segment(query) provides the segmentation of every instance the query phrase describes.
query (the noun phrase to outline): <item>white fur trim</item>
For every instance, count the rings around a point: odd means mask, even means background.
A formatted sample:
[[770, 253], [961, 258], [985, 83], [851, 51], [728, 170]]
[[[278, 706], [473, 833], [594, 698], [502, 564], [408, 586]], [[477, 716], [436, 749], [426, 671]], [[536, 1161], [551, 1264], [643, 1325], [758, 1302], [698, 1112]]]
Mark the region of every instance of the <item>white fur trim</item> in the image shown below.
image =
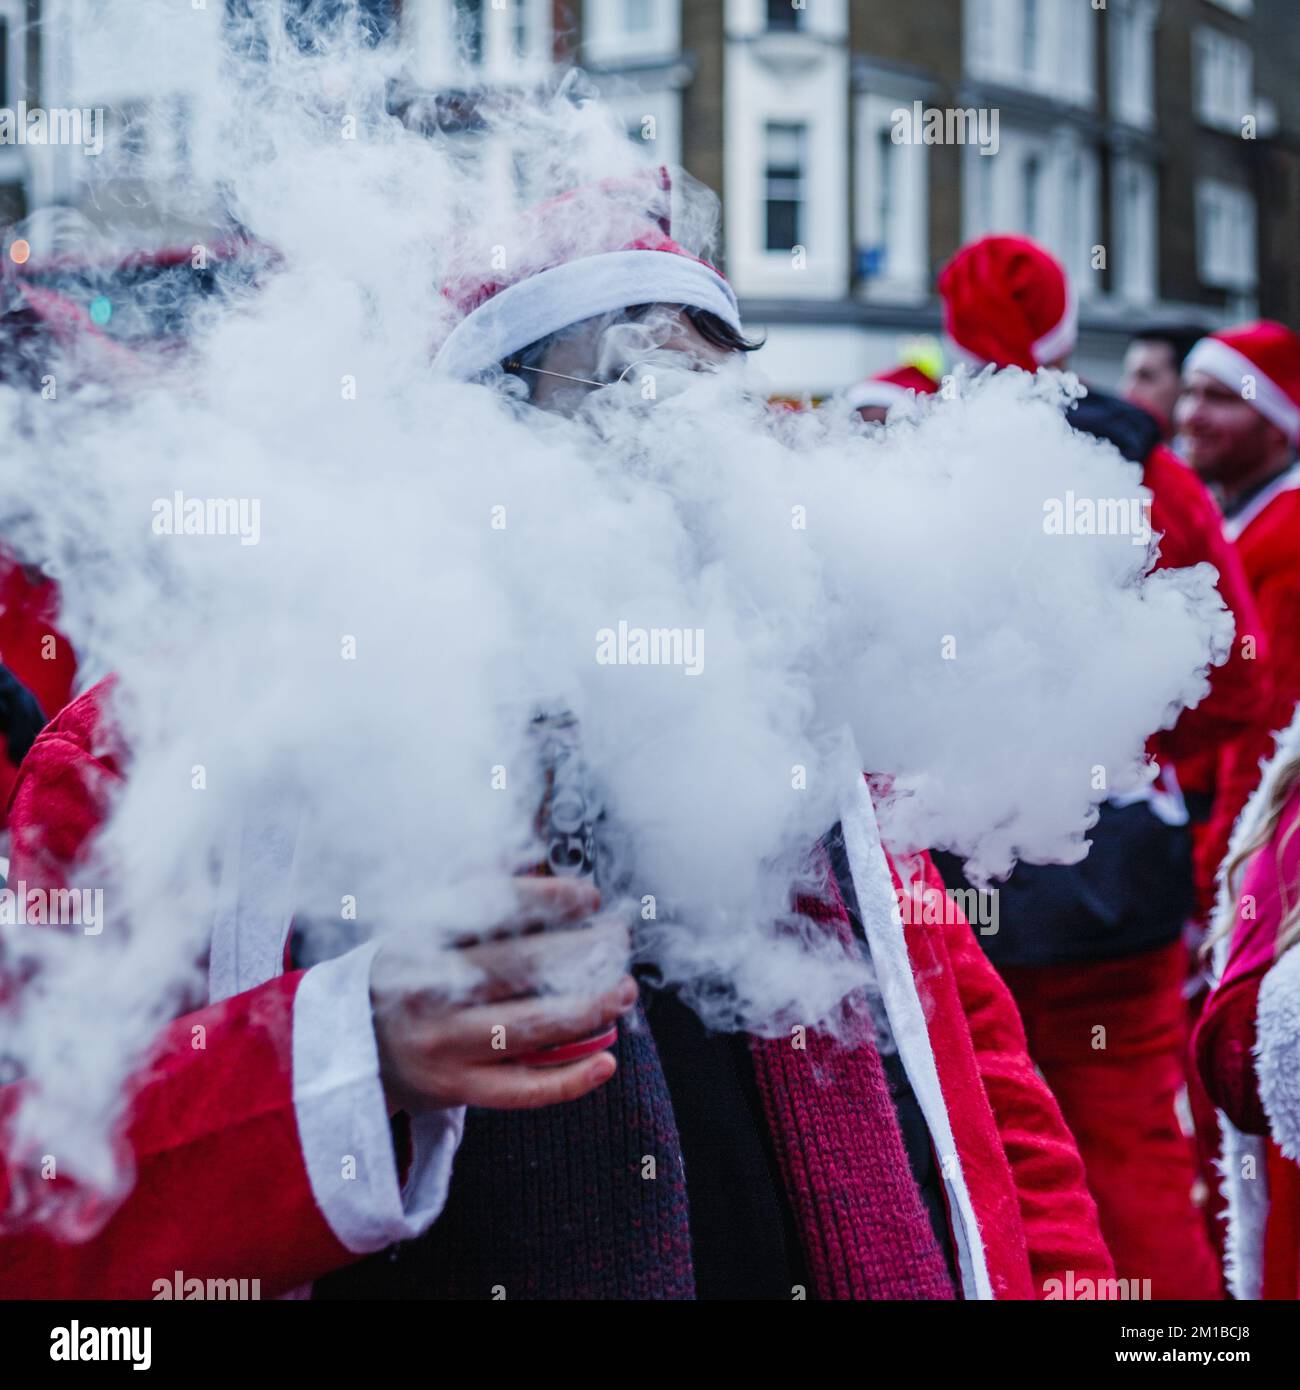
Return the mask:
[[1203, 371], [1231, 389], [1240, 392], [1246, 377], [1253, 377], [1256, 383], [1256, 398], [1250, 402], [1258, 412], [1284, 432], [1291, 442], [1300, 442], [1300, 406], [1254, 362], [1238, 350], [1219, 338], [1207, 337], [1195, 344], [1184, 363], [1184, 375], [1197, 370]]
[[1300, 488], [1300, 461], [1298, 461], [1257, 494], [1244, 508], [1223, 522], [1224, 535], [1231, 541], [1236, 542], [1252, 522], [1263, 513], [1275, 498], [1284, 493]]
[[859, 775], [855, 788], [845, 796], [841, 819], [850, 872], [873, 966], [903, 1066], [920, 1106], [943, 1171], [954, 1230], [962, 1289], [967, 1300], [994, 1299], [981, 1232], [965, 1177], [941, 1087], [929, 1032], [905, 941], [899, 905], [883, 850], [869, 789]]
[[373, 941], [306, 971], [295, 996], [293, 1014], [293, 1098], [304, 1163], [315, 1201], [341, 1244], [355, 1253], [368, 1253], [419, 1235], [438, 1217], [447, 1199], [453, 1162], [463, 1131], [465, 1108], [435, 1111], [412, 1120], [413, 1160], [405, 1191], [399, 1188], [390, 1124], [379, 1074], [379, 1060], [373, 1028], [369, 983], [372, 959], [380, 943]]
[[857, 409], [867, 407], [890, 407], [912, 393], [911, 389], [895, 383], [868, 379], [852, 387], [846, 392], [845, 401], [848, 409]]
[[[1227, 1230], [1225, 1244], [1225, 1273], [1230, 1293], [1239, 1300], [1257, 1300], [1262, 1292], [1264, 1235], [1268, 1209], [1268, 1195], [1265, 1162], [1266, 1145], [1262, 1137], [1242, 1134], [1220, 1110], [1219, 1121], [1224, 1145], [1219, 1167], [1223, 1177], [1222, 1192], [1227, 1204]], [[1231, 835], [1228, 852], [1217, 874], [1217, 899], [1211, 927], [1215, 936], [1214, 971], [1221, 977], [1226, 961], [1237, 910], [1226, 877], [1226, 867], [1253, 838], [1263, 823], [1279, 771], [1300, 749], [1300, 715], [1278, 735], [1275, 754], [1263, 767], [1261, 781], [1241, 813]], [[1247, 1166], [1255, 1173], [1253, 1179], [1245, 1176]]]
[[1078, 301], [1073, 284], [1067, 276], [1065, 285], [1066, 303], [1062, 317], [1054, 327], [1032, 344], [1031, 351], [1035, 362], [1041, 366], [1053, 363], [1070, 355], [1078, 342]]
[[[412, 1160], [404, 1189], [399, 1187], [390, 1126], [380, 1080], [369, 993], [370, 962], [378, 943], [372, 942], [305, 972], [294, 999], [292, 1023], [292, 1093], [304, 1165], [316, 1203], [342, 1245], [361, 1254], [418, 1234], [429, 1226], [445, 1205], [453, 1160], [463, 1134], [464, 1108], [438, 1110], [411, 1117]], [[210, 947], [209, 996], [212, 1003], [255, 987], [283, 974], [285, 947], [293, 917], [295, 870], [300, 818], [297, 806], [282, 802], [252, 815], [230, 836], [224, 852]], [[342, 1160], [348, 1154], [356, 1160], [356, 1178], [343, 1179]], [[284, 1297], [309, 1297], [309, 1284]]]
[[1287, 1157], [1300, 1162], [1300, 949], [1293, 947], [1287, 951], [1268, 972], [1261, 986], [1258, 1003], [1256, 1057], [1261, 1097], [1274, 1139]]
[[209, 1000], [214, 1003], [261, 984], [283, 973], [283, 958], [293, 912], [294, 865], [299, 823], [297, 807], [274, 805], [245, 818], [227, 838], [223, 853], [209, 953]]
[[536, 341], [592, 317], [644, 303], [680, 304], [712, 312], [740, 333], [740, 317], [735, 293], [725, 279], [710, 267], [679, 253], [649, 250], [623, 250], [584, 258], [547, 269], [505, 288], [462, 319], [443, 344], [434, 362], [436, 372], [466, 381]]

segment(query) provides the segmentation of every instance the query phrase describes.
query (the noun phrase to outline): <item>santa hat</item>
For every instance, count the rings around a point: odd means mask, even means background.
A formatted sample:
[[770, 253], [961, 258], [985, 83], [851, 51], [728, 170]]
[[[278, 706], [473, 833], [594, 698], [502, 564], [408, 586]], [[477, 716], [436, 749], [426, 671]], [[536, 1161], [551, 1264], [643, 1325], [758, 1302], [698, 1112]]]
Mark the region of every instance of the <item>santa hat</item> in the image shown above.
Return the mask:
[[1201, 370], [1233, 390], [1241, 392], [1249, 380], [1254, 384], [1250, 402], [1258, 412], [1284, 432], [1290, 441], [1300, 444], [1300, 337], [1281, 323], [1264, 320], [1227, 329], [1200, 340], [1189, 353], [1184, 364], [1184, 375]]
[[944, 306], [945, 330], [957, 345], [980, 362], [1003, 367], [1014, 365], [1030, 371], [1068, 356], [1076, 344], [1078, 333], [1077, 302], [1066, 269], [1045, 249], [1028, 238], [1013, 236], [987, 236], [960, 249], [940, 275], [938, 287]]
[[845, 399], [848, 408], [891, 407], [911, 394], [931, 394], [938, 390], [938, 383], [925, 372], [914, 366], [908, 365], [877, 373], [859, 382], [848, 390]]
[[[571, 191], [524, 214], [509, 241], [518, 249], [511, 269], [503, 271], [490, 255], [462, 257], [461, 271], [448, 279], [442, 294], [463, 314], [437, 352], [435, 370], [465, 381], [539, 340], [592, 317], [647, 303], [677, 304], [711, 312], [739, 334], [741, 327], [736, 295], [719, 271], [672, 240], [667, 210], [669, 190], [667, 170], [657, 170], [651, 180], [612, 180]], [[511, 246], [499, 243], [494, 251], [508, 254]]]

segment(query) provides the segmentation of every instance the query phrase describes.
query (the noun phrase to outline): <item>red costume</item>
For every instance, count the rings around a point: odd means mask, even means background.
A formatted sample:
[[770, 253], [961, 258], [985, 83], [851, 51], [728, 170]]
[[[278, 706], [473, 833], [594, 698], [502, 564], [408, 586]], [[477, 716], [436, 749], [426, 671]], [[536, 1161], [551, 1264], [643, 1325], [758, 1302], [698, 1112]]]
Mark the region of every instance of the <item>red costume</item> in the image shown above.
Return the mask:
[[[392, 1205], [398, 1180], [374, 1174], [371, 1197], [381, 1212], [366, 1222], [353, 1193], [334, 1192], [306, 1152], [312, 1121], [301, 1077], [295, 1010], [309, 978], [327, 965], [245, 983], [239, 994], [179, 1018], [160, 1039], [153, 1060], [137, 1076], [125, 1134], [135, 1156], [137, 1183], [100, 1233], [82, 1245], [64, 1244], [38, 1229], [0, 1238], [0, 1296], [149, 1296], [153, 1281], [180, 1268], [187, 1277], [260, 1278], [263, 1297], [280, 1294], [430, 1224], [436, 1210], [405, 1216]], [[1073, 1140], [1025, 1051], [1023, 1031], [1009, 996], [963, 920], [948, 911], [941, 922], [900, 926], [897, 893], [899, 867], [921, 889], [936, 882], [925, 858], [895, 868], [880, 850], [865, 783], [844, 815], [846, 844], [872, 956], [893, 1031], [944, 1172], [963, 1292], [966, 1298], [1060, 1296], [1068, 1278], [1075, 1297], [1106, 1296], [1114, 1269], [1102, 1243]], [[24, 765], [12, 807], [17, 873], [33, 884], [62, 880], [104, 815], [109, 794], [124, 769], [105, 720], [106, 682], [76, 700], [41, 736]], [[20, 1099], [21, 1082], [0, 1092], [0, 1118], [11, 1113]], [[0, 1208], [17, 1173], [0, 1162]], [[192, 1050], [193, 1028], [208, 1028], [208, 1047]]]
[[[1295, 905], [1300, 884], [1300, 789], [1292, 788], [1272, 836], [1246, 864], [1235, 893], [1223, 884], [1217, 914], [1219, 981], [1204, 1010], [1194, 1037], [1194, 1055], [1206, 1088], [1220, 1110], [1224, 1136], [1223, 1167], [1229, 1219], [1227, 1250], [1230, 1285], [1237, 1298], [1300, 1299], [1300, 1102], [1300, 1018], [1300, 952], [1293, 947], [1278, 961], [1279, 930], [1285, 910]], [[1294, 724], [1279, 737], [1277, 754], [1233, 836], [1233, 855], [1256, 838], [1274, 798], [1279, 772], [1300, 753], [1300, 725]]]

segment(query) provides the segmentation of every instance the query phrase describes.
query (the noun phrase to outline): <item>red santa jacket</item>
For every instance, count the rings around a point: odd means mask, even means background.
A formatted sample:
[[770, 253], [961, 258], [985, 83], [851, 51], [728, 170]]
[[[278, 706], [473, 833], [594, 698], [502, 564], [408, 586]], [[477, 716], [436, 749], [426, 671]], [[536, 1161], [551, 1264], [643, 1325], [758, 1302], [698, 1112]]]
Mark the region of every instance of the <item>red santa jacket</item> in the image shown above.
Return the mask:
[[[152, 1062], [136, 1077], [123, 1137], [134, 1153], [138, 1179], [99, 1235], [81, 1245], [62, 1244], [37, 1229], [0, 1237], [0, 1296], [148, 1297], [154, 1280], [179, 1268], [189, 1277], [258, 1278], [265, 1297], [292, 1289], [356, 1258], [331, 1230], [315, 1201], [304, 1163], [293, 1098], [291, 1012], [303, 971], [283, 975], [177, 1020], [159, 1040]], [[931, 1133], [945, 1177], [966, 1297], [1058, 1297], [1068, 1281], [1076, 1296], [1103, 1296], [1113, 1274], [1075, 1146], [1053, 1099], [1030, 1062], [1016, 1008], [958, 912], [906, 912], [911, 924], [899, 926], [898, 902], [943, 891], [925, 856], [894, 866], [881, 854], [865, 783], [863, 817], [846, 816], [845, 832], [864, 924], [899, 1048]], [[11, 807], [16, 874], [31, 884], [62, 879], [104, 814], [106, 794], [122, 773], [120, 753], [106, 733], [106, 682], [76, 700], [41, 736], [24, 764]], [[0, 1139], [0, 1211], [18, 1177]], [[0, 1129], [20, 1099], [20, 1083], [0, 1090]], [[209, 1032], [205, 1050], [191, 1050], [192, 1029], [201, 1023]], [[220, 1213], [220, 1220], [195, 1220], [195, 1213]]]
[[[1229, 661], [1211, 672], [1211, 691], [1196, 707], [1183, 711], [1173, 729], [1155, 735], [1151, 743], [1158, 758], [1172, 759], [1183, 781], [1184, 769], [1194, 767], [1197, 758], [1216, 757], [1220, 748], [1266, 717], [1271, 696], [1266, 680], [1268, 647], [1245, 564], [1225, 532], [1220, 513], [1211, 495], [1190, 468], [1166, 447], [1158, 445], [1146, 458], [1142, 480], [1152, 493], [1151, 528], [1161, 535], [1158, 568], [1184, 568], [1206, 561], [1217, 569], [1219, 594], [1236, 621], [1236, 635]], [[1194, 772], [1188, 772], [1188, 782], [1197, 780]]]
[[1260, 647], [1267, 645], [1269, 666], [1258, 683], [1265, 699], [1262, 708], [1245, 731], [1221, 748], [1216, 758], [1214, 811], [1198, 850], [1197, 877], [1203, 886], [1211, 885], [1224, 858], [1234, 823], [1260, 780], [1260, 762], [1272, 753], [1274, 733], [1288, 725], [1300, 695], [1300, 463], [1267, 488], [1241, 513], [1225, 523], [1226, 534], [1233, 541], [1252, 591], [1258, 614], [1256, 625], [1239, 629], [1237, 648], [1242, 648], [1242, 635], [1256, 635]]
[[[1204, 1007], [1193, 1037], [1193, 1054], [1206, 1090], [1219, 1109], [1223, 1131], [1225, 1188], [1228, 1208], [1227, 1256], [1230, 1285], [1236, 1298], [1300, 1299], [1300, 1040], [1300, 948], [1292, 947], [1278, 960], [1279, 927], [1300, 890], [1300, 789], [1292, 788], [1269, 840], [1250, 858], [1236, 885], [1222, 885], [1215, 924], [1220, 935], [1216, 960], [1217, 984]], [[1234, 831], [1232, 856], [1257, 838], [1272, 804], [1280, 772], [1300, 754], [1299, 719], [1279, 735], [1277, 755]]]
[[[47, 719], [53, 716], [69, 701], [77, 664], [69, 641], [54, 627], [58, 613], [58, 589], [53, 580], [19, 561], [0, 546], [0, 664], [4, 665], [36, 699]], [[0, 739], [0, 827], [17, 773]]]

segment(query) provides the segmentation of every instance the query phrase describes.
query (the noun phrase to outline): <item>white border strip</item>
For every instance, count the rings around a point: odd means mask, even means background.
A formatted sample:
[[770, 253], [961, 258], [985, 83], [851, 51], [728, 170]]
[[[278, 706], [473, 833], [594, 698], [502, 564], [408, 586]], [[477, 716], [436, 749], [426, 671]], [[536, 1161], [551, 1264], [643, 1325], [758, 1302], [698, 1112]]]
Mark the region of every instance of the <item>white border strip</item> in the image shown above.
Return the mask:
[[1255, 363], [1238, 350], [1217, 337], [1202, 338], [1192, 349], [1184, 362], [1184, 375], [1197, 370], [1203, 371], [1234, 391], [1241, 392], [1246, 377], [1253, 378], [1256, 384], [1256, 398], [1248, 402], [1261, 414], [1285, 433], [1291, 442], [1300, 444], [1300, 407]]
[[988, 1272], [982, 1237], [944, 1099], [928, 1029], [906, 945], [898, 901], [883, 850], [870, 793], [865, 780], [859, 775], [841, 810], [841, 822], [853, 886], [881, 992], [903, 1066], [921, 1108], [939, 1159], [954, 1220], [954, 1233], [963, 1293], [967, 1299], [990, 1300], [995, 1298]]
[[1275, 498], [1286, 492], [1300, 488], [1300, 461], [1296, 462], [1253, 498], [1241, 511], [1223, 520], [1223, 531], [1228, 540], [1236, 542], [1252, 522], [1263, 513]]
[[503, 289], [461, 320], [441, 347], [434, 362], [435, 372], [466, 381], [530, 344], [591, 317], [645, 303], [681, 304], [714, 313], [738, 333], [742, 330], [735, 292], [717, 271], [683, 254], [650, 250], [624, 250], [587, 257], [547, 269]]
[[856, 409], [870, 407], [891, 407], [910, 394], [911, 390], [895, 383], [872, 379], [868, 379], [850, 388], [846, 394], [846, 404], [849, 409]]
[[1062, 272], [1065, 280], [1066, 305], [1061, 319], [1054, 327], [1032, 344], [1031, 351], [1035, 361], [1040, 366], [1047, 365], [1070, 355], [1076, 346], [1078, 338], [1078, 319], [1079, 309], [1077, 296], [1070, 278]]

